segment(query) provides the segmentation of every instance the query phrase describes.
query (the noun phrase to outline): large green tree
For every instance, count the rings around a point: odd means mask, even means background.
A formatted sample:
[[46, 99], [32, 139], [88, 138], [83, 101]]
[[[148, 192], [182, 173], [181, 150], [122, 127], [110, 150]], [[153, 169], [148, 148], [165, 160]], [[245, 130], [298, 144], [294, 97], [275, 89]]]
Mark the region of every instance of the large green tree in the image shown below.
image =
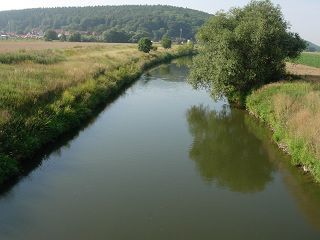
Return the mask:
[[289, 57], [297, 57], [306, 46], [304, 41], [300, 38], [298, 34], [290, 32], [289, 24], [285, 20], [281, 11], [280, 6], [275, 6], [268, 0], [261, 1], [252, 1], [243, 8], [233, 8], [228, 13], [219, 12], [210, 19], [200, 30], [197, 37], [200, 47], [200, 54], [195, 58], [189, 81], [196, 87], [205, 87], [210, 89], [215, 97], [227, 96], [233, 102], [241, 103], [248, 92], [264, 84], [279, 80], [285, 74], [285, 60]]

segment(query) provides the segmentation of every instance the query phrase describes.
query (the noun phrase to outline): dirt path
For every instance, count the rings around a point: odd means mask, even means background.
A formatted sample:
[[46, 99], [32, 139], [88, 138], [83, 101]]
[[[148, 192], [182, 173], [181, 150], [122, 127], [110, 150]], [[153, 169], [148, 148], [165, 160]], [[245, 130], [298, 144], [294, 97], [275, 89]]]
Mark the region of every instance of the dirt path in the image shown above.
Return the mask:
[[304, 65], [299, 64], [287, 63], [286, 62], [287, 71], [290, 73], [295, 75], [315, 77], [320, 77], [320, 68], [317, 68]]

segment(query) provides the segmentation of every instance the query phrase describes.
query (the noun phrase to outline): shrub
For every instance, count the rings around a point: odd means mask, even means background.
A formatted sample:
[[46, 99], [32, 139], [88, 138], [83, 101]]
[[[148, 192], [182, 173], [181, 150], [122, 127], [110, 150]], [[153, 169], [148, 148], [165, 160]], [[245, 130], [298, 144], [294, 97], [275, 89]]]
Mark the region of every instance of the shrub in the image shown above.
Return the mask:
[[172, 42], [170, 38], [166, 35], [165, 34], [161, 41], [161, 43], [162, 47], [166, 49], [170, 49], [172, 46]]
[[48, 32], [47, 30], [44, 37], [46, 42], [47, 41], [58, 40], [58, 34], [53, 30], [48, 30]]
[[144, 53], [149, 53], [151, 51], [152, 47], [152, 41], [150, 39], [146, 38], [141, 38], [138, 43], [138, 47], [139, 51], [146, 52]]
[[72, 42], [81, 42], [82, 38], [81, 34], [78, 32], [71, 34], [69, 38], [69, 41]]

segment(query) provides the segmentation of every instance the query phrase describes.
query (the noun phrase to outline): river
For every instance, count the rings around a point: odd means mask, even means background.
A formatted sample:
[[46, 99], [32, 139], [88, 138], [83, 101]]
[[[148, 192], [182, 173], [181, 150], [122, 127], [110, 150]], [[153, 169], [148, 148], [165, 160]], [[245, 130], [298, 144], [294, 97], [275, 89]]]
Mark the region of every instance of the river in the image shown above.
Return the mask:
[[272, 143], [269, 130], [244, 111], [231, 108], [225, 100], [214, 101], [205, 90], [195, 90], [185, 81], [189, 70], [182, 60], [154, 68], [145, 74], [112, 103], [107, 106], [91, 123], [59, 147], [44, 156], [40, 164], [26, 176], [0, 196], [0, 240], [37, 240], [50, 239], [69, 240], [108, 239], [112, 240], [171, 239], [246, 239], [309, 239], [320, 239], [320, 186], [312, 183], [311, 179], [289, 163], [290, 159]]

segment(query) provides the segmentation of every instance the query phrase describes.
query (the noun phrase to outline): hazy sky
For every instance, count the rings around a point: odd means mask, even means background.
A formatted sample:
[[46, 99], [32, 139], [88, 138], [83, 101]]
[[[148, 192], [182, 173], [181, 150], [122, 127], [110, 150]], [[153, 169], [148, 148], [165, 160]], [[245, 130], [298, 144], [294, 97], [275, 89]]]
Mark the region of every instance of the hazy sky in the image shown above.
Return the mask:
[[[249, 2], [249, 0], [170, 0], [172, 1], [166, 0], [22, 0], [11, 0], [7, 1], [1, 2], [0, 6], [0, 10], [22, 9], [27, 8], [45, 7], [68, 6], [112, 5], [135, 4], [161, 4], [172, 5], [191, 8], [213, 13], [221, 9], [226, 10], [234, 6], [242, 6]], [[320, 20], [320, 0], [272, 0], [275, 4], [280, 4], [287, 20], [292, 24], [292, 30], [297, 32], [304, 38], [320, 45], [320, 30], [319, 26]]]

